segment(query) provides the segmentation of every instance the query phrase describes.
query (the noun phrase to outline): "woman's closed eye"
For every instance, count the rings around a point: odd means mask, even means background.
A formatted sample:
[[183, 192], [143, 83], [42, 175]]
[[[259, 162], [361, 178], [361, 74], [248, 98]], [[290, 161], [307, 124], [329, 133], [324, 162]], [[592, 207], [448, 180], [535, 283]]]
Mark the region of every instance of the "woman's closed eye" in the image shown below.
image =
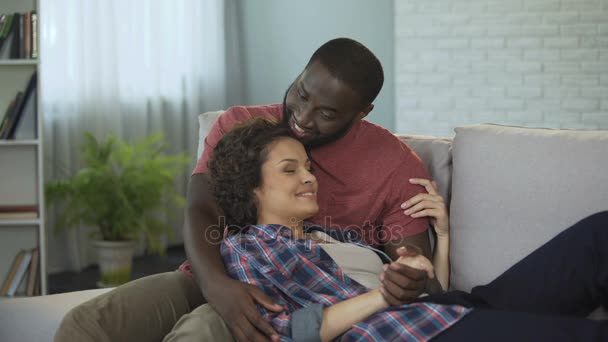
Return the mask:
[[[285, 173], [294, 173], [297, 171], [294, 169], [286, 169], [282, 171]], [[314, 173], [315, 171], [316, 170], [312, 167], [308, 167], [307, 170], [310, 173]]]

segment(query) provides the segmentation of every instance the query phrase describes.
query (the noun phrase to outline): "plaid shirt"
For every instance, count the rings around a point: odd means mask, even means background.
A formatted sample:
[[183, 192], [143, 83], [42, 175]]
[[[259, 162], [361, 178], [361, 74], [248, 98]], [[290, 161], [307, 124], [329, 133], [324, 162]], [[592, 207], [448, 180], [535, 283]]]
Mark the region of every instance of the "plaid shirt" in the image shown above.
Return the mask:
[[[284, 311], [278, 313], [269, 311], [258, 304], [258, 309], [271, 323], [281, 336], [283, 341], [292, 341], [291, 316], [294, 311], [315, 304], [329, 306], [367, 292], [370, 290], [348, 277], [323, 249], [312, 240], [294, 240], [288, 227], [277, 225], [250, 226], [245, 232], [228, 236], [224, 240], [221, 247], [221, 253], [228, 272], [231, 277], [258, 287], [284, 307]], [[356, 324], [336, 340], [343, 341], [427, 341], [452, 325], [467, 314], [471, 310], [460, 306], [448, 306], [429, 303], [417, 303], [390, 308], [377, 313]], [[356, 243], [360, 245], [360, 241], [348, 241]]]

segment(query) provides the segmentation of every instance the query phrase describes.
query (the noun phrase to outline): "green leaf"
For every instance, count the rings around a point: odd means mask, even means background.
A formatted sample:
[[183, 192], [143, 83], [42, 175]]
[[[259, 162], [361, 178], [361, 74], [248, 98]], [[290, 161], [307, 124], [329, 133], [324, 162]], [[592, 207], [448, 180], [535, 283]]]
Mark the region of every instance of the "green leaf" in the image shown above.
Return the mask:
[[105, 240], [116, 241], [134, 239], [141, 233], [145, 235], [150, 250], [162, 254], [162, 236], [172, 236], [172, 231], [168, 225], [158, 218], [160, 213], [170, 217], [176, 214], [174, 208], [183, 208], [186, 199], [175, 190], [175, 180], [183, 175], [190, 163], [187, 153], [167, 154], [166, 150], [168, 146], [162, 134], [152, 134], [137, 142], [129, 143], [109, 134], [105, 141], [99, 141], [89, 132], [85, 132], [81, 148], [81, 158], [84, 166], [67, 179], [49, 181], [44, 185], [48, 205], [61, 205], [56, 224], [57, 229], [76, 228], [82, 224], [99, 228], [97, 234]]

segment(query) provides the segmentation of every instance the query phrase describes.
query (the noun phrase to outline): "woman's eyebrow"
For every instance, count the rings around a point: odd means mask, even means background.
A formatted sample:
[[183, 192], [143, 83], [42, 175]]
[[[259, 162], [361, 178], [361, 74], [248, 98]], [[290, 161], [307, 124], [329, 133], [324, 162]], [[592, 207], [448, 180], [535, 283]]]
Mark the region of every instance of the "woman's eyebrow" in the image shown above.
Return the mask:
[[279, 164], [285, 162], [291, 162], [298, 163], [298, 160], [297, 159], [287, 158], [285, 159], [284, 159], [278, 162], [277, 164]]

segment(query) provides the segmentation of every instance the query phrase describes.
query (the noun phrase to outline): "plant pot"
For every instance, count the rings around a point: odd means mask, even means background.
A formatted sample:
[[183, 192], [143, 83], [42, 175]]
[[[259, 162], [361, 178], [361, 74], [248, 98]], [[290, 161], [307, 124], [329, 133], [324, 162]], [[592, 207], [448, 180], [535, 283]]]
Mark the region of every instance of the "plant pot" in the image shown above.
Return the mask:
[[135, 241], [107, 241], [97, 240], [93, 242], [97, 252], [101, 278], [97, 285], [100, 287], [114, 287], [125, 283], [129, 281], [131, 276], [133, 253], [136, 245]]

